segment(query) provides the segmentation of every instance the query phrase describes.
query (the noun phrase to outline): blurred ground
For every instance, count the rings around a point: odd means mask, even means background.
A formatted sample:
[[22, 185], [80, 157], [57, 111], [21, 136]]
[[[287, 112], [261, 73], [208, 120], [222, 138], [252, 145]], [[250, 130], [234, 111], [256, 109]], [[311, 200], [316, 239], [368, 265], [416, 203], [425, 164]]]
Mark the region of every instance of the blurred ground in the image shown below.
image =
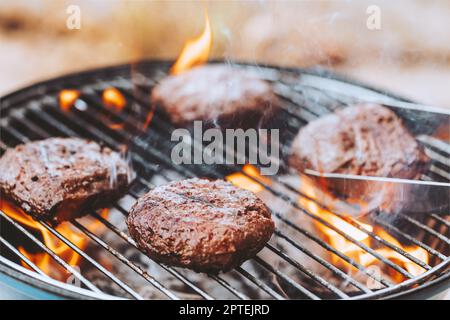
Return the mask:
[[[381, 88], [387, 89], [428, 104], [450, 107], [450, 2], [445, 0], [436, 1], [414, 0], [386, 1], [289, 1], [220, 2], [83, 0], [79, 1], [25, 0], [14, 1], [0, 0], [0, 95], [24, 85], [68, 72], [151, 57], [166, 58], [176, 58], [185, 40], [200, 33], [203, 27], [203, 9], [208, 8], [214, 34], [213, 57], [225, 59], [293, 66], [305, 66], [322, 65]], [[66, 26], [68, 4], [80, 5], [82, 16], [81, 30], [68, 30]], [[381, 8], [381, 30], [370, 30], [366, 27], [367, 7], [373, 3]]]

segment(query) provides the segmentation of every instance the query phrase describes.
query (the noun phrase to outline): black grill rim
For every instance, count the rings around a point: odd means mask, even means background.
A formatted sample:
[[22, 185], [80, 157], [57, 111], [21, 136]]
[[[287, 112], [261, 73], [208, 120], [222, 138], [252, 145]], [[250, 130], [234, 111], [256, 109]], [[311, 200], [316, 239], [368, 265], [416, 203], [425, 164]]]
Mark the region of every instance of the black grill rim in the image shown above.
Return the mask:
[[[92, 77], [94, 74], [100, 77], [106, 77], [109, 75], [117, 75], [123, 72], [131, 72], [133, 68], [142, 65], [146, 67], [156, 66], [168, 68], [174, 61], [168, 60], [160, 60], [150, 59], [140, 61], [109, 66], [98, 68], [93, 68], [60, 76], [29, 85], [9, 93], [0, 98], [0, 111], [8, 110], [11, 106], [6, 102], [11, 99], [14, 103], [14, 97], [23, 95], [24, 92], [31, 90], [37, 91], [40, 95], [45, 93], [47, 88], [62, 81], [69, 81], [73, 79], [81, 80], [82, 77]], [[421, 294], [431, 296], [430, 291], [437, 293], [450, 287], [450, 273], [449, 271], [437, 278], [427, 282], [428, 276], [423, 278], [419, 286], [405, 291], [401, 289], [407, 286], [408, 280], [398, 285], [394, 288], [385, 288], [369, 295], [362, 294], [356, 297], [349, 299], [364, 299], [366, 295], [376, 299], [378, 293], [383, 299], [400, 298]], [[6, 275], [37, 287], [45, 291], [51, 292], [61, 297], [83, 299], [102, 298], [103, 294], [98, 294], [94, 293], [90, 294], [85, 294], [78, 292], [77, 288], [66, 284], [67, 289], [49, 284], [42, 280], [23, 273], [18, 269], [16, 270], [0, 259], [0, 273]], [[261, 67], [322, 77], [346, 83], [366, 89], [393, 98], [402, 102], [414, 102], [405, 98], [385, 90], [366, 85], [362, 82], [356, 81], [346, 76], [340, 75], [320, 67], [308, 68], [283, 67], [266, 64], [259, 64]], [[244, 62], [236, 61], [233, 64], [253, 66], [255, 65]], [[450, 262], [448, 258], [440, 268], [448, 266]], [[381, 294], [387, 290], [392, 291], [386, 296]], [[222, 60], [214, 60], [209, 63], [218, 63], [223, 62]]]

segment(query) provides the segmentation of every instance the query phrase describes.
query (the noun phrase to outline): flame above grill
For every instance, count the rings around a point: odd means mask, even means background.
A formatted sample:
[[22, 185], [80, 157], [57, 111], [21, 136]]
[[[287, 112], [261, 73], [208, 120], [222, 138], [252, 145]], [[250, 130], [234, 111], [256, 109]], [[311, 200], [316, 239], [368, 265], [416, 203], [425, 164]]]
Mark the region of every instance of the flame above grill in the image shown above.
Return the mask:
[[[68, 265], [80, 267], [81, 262], [78, 254], [54, 236], [40, 223], [36, 221], [22, 210], [4, 199], [0, 199], [0, 209], [10, 217], [25, 226], [39, 233], [45, 245], [65, 261]], [[54, 261], [49, 255], [44, 252], [34, 253], [29, 252], [24, 246], [18, 247], [19, 251], [45, 273], [53, 278], [61, 281], [65, 281], [69, 274]], [[59, 233], [83, 251], [88, 245], [88, 239], [81, 233], [73, 229], [69, 223], [65, 222], [59, 225], [56, 229]], [[90, 222], [89, 228], [93, 230], [98, 230], [102, 224], [98, 221]], [[108, 209], [104, 209], [101, 213], [102, 217], [108, 216]], [[23, 262], [21, 263], [26, 267], [29, 267]]]
[[[302, 208], [324, 220], [338, 230], [341, 231], [354, 239], [373, 249], [378, 254], [402, 267], [413, 276], [419, 276], [426, 270], [391, 248], [376, 248], [376, 244], [368, 234], [333, 213], [322, 208], [316, 202], [305, 197], [299, 197], [299, 204]], [[323, 237], [331, 246], [365, 267], [377, 266], [379, 263], [378, 259], [371, 254], [352, 242], [348, 240], [334, 230], [324, 225], [318, 221], [314, 220], [315, 227]], [[246, 165], [242, 168], [244, 173], [234, 173], [226, 177], [228, 181], [239, 187], [258, 193], [264, 190], [263, 186], [259, 183], [248, 177], [249, 176], [255, 178], [265, 184], [270, 186], [271, 182], [267, 177], [260, 176], [258, 169], [250, 165]], [[347, 217], [369, 232], [372, 232], [389, 243], [403, 250], [428, 265], [429, 260], [429, 256], [425, 249], [415, 246], [404, 246], [381, 227], [377, 225], [373, 226], [349, 217]], [[312, 199], [317, 199], [316, 188], [312, 182], [304, 181], [300, 191], [304, 194]], [[334, 255], [330, 254], [330, 259], [332, 263], [340, 267], [348, 272], [356, 272], [357, 269]], [[389, 275], [392, 280], [399, 283], [405, 280], [404, 276], [383, 265], [382, 273]]]
[[107, 107], [112, 108], [119, 112], [123, 110], [126, 105], [127, 102], [125, 98], [121, 92], [116, 88], [112, 87], [105, 89], [102, 94], [102, 98], [103, 102]]
[[59, 104], [62, 110], [65, 111], [69, 111], [79, 97], [81, 93], [77, 90], [68, 89], [64, 89], [60, 91], [59, 96]]
[[270, 179], [267, 178], [260, 175], [259, 170], [255, 166], [248, 164], [243, 166], [242, 170], [246, 175], [238, 172], [231, 174], [226, 177], [226, 180], [237, 186], [248, 190], [254, 193], [257, 193], [265, 189], [264, 187], [253, 179], [251, 177], [255, 178], [262, 182], [266, 184], [270, 184]]
[[[390, 248], [375, 248], [376, 244], [368, 234], [362, 231], [340, 217], [320, 207], [314, 201], [301, 197], [299, 200], [300, 205], [311, 213], [321, 218], [340, 231], [341, 231], [358, 241], [375, 250], [376, 253], [400, 266], [415, 277], [427, 271], [404, 256]], [[315, 225], [318, 231], [324, 236], [325, 240], [336, 249], [343, 253], [365, 267], [377, 265], [378, 259], [371, 254], [352, 242], [346, 239], [335, 231], [316, 220]], [[372, 232], [389, 243], [407, 252], [416, 258], [427, 264], [429, 259], [428, 253], [423, 249], [417, 246], [404, 246], [381, 227], [363, 223], [351, 217], [346, 217], [369, 232]], [[306, 181], [302, 186], [301, 191], [309, 197], [313, 199], [317, 199], [315, 188], [311, 182]], [[336, 256], [331, 255], [331, 259], [333, 263], [348, 270], [355, 271], [357, 269], [348, 264]], [[389, 275], [395, 282], [399, 283], [405, 280], [402, 275], [385, 267], [382, 272]]]
[[212, 45], [212, 33], [209, 19], [207, 11], [205, 11], [205, 26], [204, 30], [201, 35], [193, 39], [187, 41], [182, 50], [177, 60], [171, 69], [171, 74], [179, 74], [197, 65], [205, 63], [208, 59], [209, 55]]

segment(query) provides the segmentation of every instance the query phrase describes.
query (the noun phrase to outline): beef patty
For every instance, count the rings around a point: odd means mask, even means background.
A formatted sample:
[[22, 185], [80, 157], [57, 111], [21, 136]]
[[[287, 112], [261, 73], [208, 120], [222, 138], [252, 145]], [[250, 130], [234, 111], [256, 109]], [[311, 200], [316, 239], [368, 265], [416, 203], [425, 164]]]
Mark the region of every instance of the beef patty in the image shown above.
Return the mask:
[[[394, 112], [383, 106], [372, 104], [349, 106], [348, 107], [313, 121], [301, 129], [293, 143], [289, 164], [300, 171], [310, 169], [324, 173], [336, 173], [409, 179], [418, 179], [428, 166], [429, 160], [418, 143], [405, 127], [400, 119]], [[341, 186], [330, 181], [327, 186], [347, 196], [351, 190], [347, 187], [344, 192]], [[352, 186], [356, 194], [364, 192], [360, 186]]]
[[165, 110], [173, 123], [178, 126], [189, 126], [195, 119], [215, 124], [223, 128], [256, 128], [260, 126], [264, 126], [278, 108], [279, 103], [269, 83], [245, 71], [223, 65], [208, 65], [194, 68], [178, 75], [172, 75], [162, 80], [152, 91], [151, 98], [153, 104], [159, 106]]
[[130, 234], [136, 241], [138, 245], [148, 256], [157, 261], [171, 265], [189, 268], [199, 272], [217, 273], [221, 271], [227, 271], [239, 265], [247, 259], [252, 257], [261, 250], [274, 231], [274, 225], [269, 210], [262, 201], [249, 191], [238, 188], [228, 182], [221, 180], [212, 181], [194, 178], [187, 180], [175, 182], [155, 188], [139, 199], [130, 212], [127, 223]]
[[133, 174], [126, 162], [115, 152], [94, 142], [75, 138], [50, 138], [48, 139], [19, 145], [12, 149], [8, 149], [0, 160], [0, 190], [2, 194], [19, 206], [27, 213], [37, 218], [49, 221], [54, 224], [82, 215], [91, 210], [106, 206], [125, 192]]

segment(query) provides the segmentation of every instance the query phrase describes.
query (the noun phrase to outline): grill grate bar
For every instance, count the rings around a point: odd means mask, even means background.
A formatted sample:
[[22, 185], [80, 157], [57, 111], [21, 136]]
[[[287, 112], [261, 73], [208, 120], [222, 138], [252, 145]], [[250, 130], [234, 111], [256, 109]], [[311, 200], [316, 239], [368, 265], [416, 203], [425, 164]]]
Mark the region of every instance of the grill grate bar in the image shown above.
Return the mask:
[[[139, 250], [141, 249], [137, 248], [136, 244], [133, 239], [132, 239], [121, 232], [122, 233], [118, 236], [125, 236], [124, 240], [128, 241], [128, 242]], [[124, 208], [117, 204], [115, 207], [117, 209], [125, 216], [129, 215], [128, 214], [128, 213]], [[139, 196], [131, 191], [129, 193], [133, 198], [137, 199], [138, 197]], [[258, 284], [253, 281], [254, 280], [248, 279], [256, 285]], [[114, 228], [115, 229], [118, 231], [119, 231], [118, 229]], [[143, 179], [138, 179], [141, 180]], [[243, 276], [245, 277], [244, 274]], [[145, 185], [147, 185], [146, 183]]]
[[[325, 226], [336, 232], [354, 244], [363, 249], [382, 262], [386, 264], [404, 276], [408, 278], [414, 277], [408, 272], [396, 264], [385, 258], [372, 249], [366, 245], [350, 236], [338, 228], [329, 223], [322, 218], [306, 210], [299, 206], [296, 202], [292, 201], [289, 197], [273, 189], [273, 188], [262, 182], [258, 179], [243, 173], [249, 178], [258, 183], [272, 193], [282, 199], [289, 204], [294, 208]], [[318, 205], [324, 206], [320, 204], [320, 203], [314, 202]]]
[[411, 261], [418, 265], [426, 270], [430, 270], [432, 266], [430, 266], [397, 246], [390, 243], [371, 231], [369, 231], [354, 221], [350, 219], [346, 219], [340, 214], [333, 212], [333, 214], [339, 217], [359, 230], [362, 231], [368, 235], [372, 238], [398, 253], [407, 258]]
[[276, 275], [280, 278], [287, 282], [290, 286], [294, 288], [310, 299], [315, 300], [320, 300], [320, 298], [316, 295], [310, 291], [301, 286], [296, 282], [294, 281], [284, 273], [278, 270], [277, 270], [271, 265], [258, 256], [257, 255], [254, 259], [257, 263], [264, 267], [267, 270]]
[[96, 293], [103, 293], [93, 284], [88, 280], [74, 268], [68, 264], [49, 248], [42, 242], [40, 241], [29, 232], [17, 222], [10, 218], [7, 214], [0, 210], [0, 215], [10, 223], [18, 230], [34, 243], [47, 253], [47, 254], [69, 273], [70, 273], [88, 288], [92, 291]]
[[[116, 254], [113, 253], [116, 257], [124, 263], [126, 264], [133, 269], [134, 268], [129, 265], [132, 265], [131, 262], [126, 263], [126, 258], [122, 256], [117, 252], [115, 252]], [[76, 135], [79, 135], [72, 131], [71, 133], [70, 130], [70, 129], [66, 128], [69, 130], [69, 135], [78, 136]], [[222, 281], [217, 281], [221, 284], [223, 284], [226, 282]], [[23, 139], [24, 142], [26, 138], [27, 139], [26, 141], [29, 141], [29, 139], [25, 137], [25, 139]], [[21, 135], [20, 133], [16, 132], [14, 134]], [[250, 279], [252, 278], [248, 279], [253, 282], [254, 282], [254, 279]], [[107, 250], [110, 251], [107, 247], [103, 247]], [[229, 290], [233, 288], [227, 287], [228, 291]], [[232, 293], [236, 293], [232, 290], [231, 291]], [[54, 121], [50, 120], [49, 122], [53, 122]], [[89, 234], [87, 235], [92, 238]], [[83, 232], [86, 230], [82, 230]], [[238, 297], [241, 295], [237, 295]], [[58, 127], [61, 128], [61, 127], [62, 126]], [[8, 129], [10, 128], [5, 128]], [[50, 119], [52, 118], [48, 118]], [[135, 269], [134, 271], [136, 271]], [[147, 278], [146, 280], [148, 280]], [[139, 271], [138, 272], [139, 274]], [[142, 277], [142, 274], [141, 275]]]
[[298, 232], [304, 235], [343, 260], [367, 275], [374, 280], [382, 284], [386, 287], [392, 286], [392, 283], [380, 277], [376, 277], [371, 271], [355, 261], [346, 255], [337, 250], [322, 240], [313, 235], [309, 232], [286, 219], [279, 213], [274, 213], [276, 218], [278, 219]]
[[0, 242], [6, 247], [15, 255], [34, 271], [43, 276], [49, 277], [40, 269], [30, 260], [11, 244], [2, 237], [0, 235]]
[[429, 253], [437, 257], [442, 260], [445, 260], [447, 257], [434, 249], [413, 237], [405, 233], [398, 228], [384, 221], [382, 220], [384, 219], [375, 218], [375, 221], [379, 224], [388, 229], [393, 231], [399, 235], [404, 238], [425, 250]]
[[77, 221], [72, 221], [72, 224], [94, 241], [117, 258], [120, 261], [129, 267], [138, 274], [144, 279], [168, 297], [173, 300], [179, 300], [179, 297], [172, 292], [172, 291], [168, 289], [152, 276], [150, 275], [140, 267], [127, 259], [127, 258], [107, 244], [101, 239], [94, 234], [84, 226]]
[[[342, 278], [352, 283], [357, 282], [353, 280], [353, 279], [346, 275]], [[125, 215], [127, 214], [126, 210], [120, 207], [121, 206], [116, 206], [119, 210], [120, 211]], [[136, 198], [139, 196], [131, 191], [130, 192], [129, 194]], [[140, 182], [143, 183], [147, 188], [150, 187], [155, 187], [144, 182]], [[291, 261], [293, 260], [286, 260], [282, 255], [281, 259], [282, 258], [289, 263], [292, 264]], [[338, 271], [339, 272], [336, 272], [338, 276], [341, 276], [343, 274]], [[362, 285], [358, 283], [356, 286], [360, 286]], [[332, 269], [330, 269], [331, 272], [335, 271]], [[292, 266], [296, 267], [298, 263], [295, 265]], [[329, 283], [330, 286], [334, 286], [333, 285]], [[315, 255], [311, 253], [312, 257], [313, 256]], [[327, 265], [323, 265], [326, 267], [327, 267]], [[340, 290], [338, 289], [336, 288], [336, 290]], [[312, 273], [314, 272], [309, 271]], [[320, 281], [319, 284], [321, 284]], [[304, 269], [300, 270], [301, 271]]]
[[[297, 92], [289, 94], [290, 88], [283, 84], [275, 85], [275, 92], [278, 96], [280, 98], [288, 102], [291, 108], [284, 108], [290, 115], [296, 118], [301, 121], [309, 121], [317, 118], [323, 115], [331, 112], [330, 108], [321, 104], [314, 100], [305, 96], [302, 96]], [[300, 104], [303, 108], [297, 108]], [[303, 114], [298, 113], [302, 110]], [[303, 111], [307, 111], [309, 113], [306, 113]]]
[[283, 239], [302, 252], [316, 261], [320, 264], [333, 272], [333, 274], [342, 279], [347, 281], [360, 290], [366, 293], [373, 292], [365, 286], [360, 283], [330, 263], [319, 257], [300, 245], [298, 243], [282, 233], [279, 229], [275, 230], [275, 234], [279, 237]]
[[2, 152], [8, 148], [9, 147], [2, 142], [4, 141], [0, 141], [0, 149], [2, 149]]
[[259, 288], [274, 298], [278, 300], [284, 300], [285, 298], [279, 294], [274, 290], [271, 288], [266, 284], [257, 278], [241, 267], [236, 267], [235, 270], [258, 287]]
[[450, 245], [450, 239], [439, 233], [429, 227], [425, 225], [424, 225], [415, 219], [409, 216], [400, 213], [399, 216], [400, 216], [412, 224], [423, 230], [428, 233], [436, 237], [447, 244], [448, 245]]
[[[316, 94], [321, 95], [322, 100], [324, 98], [328, 100], [329, 105], [328, 109], [334, 110], [340, 106], [344, 105], [348, 105], [351, 103], [356, 103], [355, 99], [341, 96], [336, 94], [332, 96], [327, 92], [323, 90], [321, 90], [313, 86], [303, 83], [304, 84], [299, 84], [294, 86], [293, 89], [298, 93], [305, 95], [307, 95], [308, 91], [308, 90], [312, 90]], [[310, 102], [313, 99], [309, 99]], [[312, 101], [313, 103], [316, 101]]]
[[138, 300], [143, 300], [144, 298], [120, 280], [114, 275], [109, 271], [101, 265], [94, 259], [88, 255], [86, 253], [60, 233], [46, 223], [40, 221], [40, 224], [46, 228], [50, 232], [61, 241], [63, 242], [74, 251], [92, 264], [96, 268], [126, 292], [134, 298]]
[[338, 296], [342, 298], [348, 298], [349, 296], [345, 293], [340, 290], [324, 279], [320, 276], [312, 272], [308, 269], [303, 266], [283, 252], [270, 244], [266, 244], [266, 247], [279, 256], [288, 261], [299, 270], [306, 274], [307, 275], [316, 282], [320, 284]]

